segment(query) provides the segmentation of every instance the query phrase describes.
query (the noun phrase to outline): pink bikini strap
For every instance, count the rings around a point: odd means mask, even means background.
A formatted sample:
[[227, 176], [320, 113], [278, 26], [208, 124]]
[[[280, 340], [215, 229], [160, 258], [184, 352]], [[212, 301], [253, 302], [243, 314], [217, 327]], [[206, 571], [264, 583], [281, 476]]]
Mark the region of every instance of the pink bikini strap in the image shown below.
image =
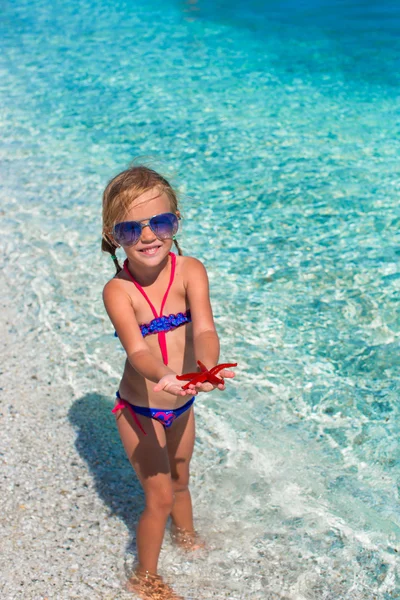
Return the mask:
[[119, 397], [118, 402], [112, 410], [112, 414], [117, 412], [117, 410], [121, 410], [125, 408], [128, 408], [132, 414], [133, 417], [136, 424], [144, 435], [147, 435], [138, 418], [131, 404], [125, 400]]
[[[155, 318], [161, 317], [162, 315], [166, 300], [174, 279], [176, 263], [176, 257], [174, 253], [168, 253], [171, 258], [171, 269], [170, 280], [166, 291], [163, 298], [159, 315], [158, 316], [157, 311], [144, 290], [133, 277], [129, 270], [128, 266], [129, 262], [127, 258], [124, 262], [124, 269], [136, 287], [141, 293], [148, 303], [152, 311]], [[158, 333], [158, 339], [163, 359], [164, 364], [168, 365], [168, 354], [166, 340], [166, 332], [162, 331]]]

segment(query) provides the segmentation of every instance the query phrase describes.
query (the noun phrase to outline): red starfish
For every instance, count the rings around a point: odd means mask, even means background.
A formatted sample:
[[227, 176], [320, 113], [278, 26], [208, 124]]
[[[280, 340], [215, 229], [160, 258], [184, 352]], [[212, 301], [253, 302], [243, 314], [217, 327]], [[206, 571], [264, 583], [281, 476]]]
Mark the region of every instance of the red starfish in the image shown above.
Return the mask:
[[188, 389], [190, 385], [196, 385], [196, 383], [202, 383], [207, 381], [215, 385], [224, 384], [224, 380], [222, 378], [216, 377], [216, 374], [223, 369], [237, 366], [237, 363], [225, 363], [217, 365], [209, 370], [204, 365], [201, 361], [196, 361], [200, 369], [200, 372], [196, 372], [184, 374], [177, 376], [177, 380], [191, 380], [181, 388], [184, 389]]

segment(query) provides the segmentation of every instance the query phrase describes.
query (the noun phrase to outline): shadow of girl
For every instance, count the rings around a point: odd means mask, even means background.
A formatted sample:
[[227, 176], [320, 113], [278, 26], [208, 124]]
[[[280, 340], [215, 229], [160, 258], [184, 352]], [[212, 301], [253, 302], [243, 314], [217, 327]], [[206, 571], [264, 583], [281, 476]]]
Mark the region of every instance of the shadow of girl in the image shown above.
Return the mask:
[[75, 444], [78, 452], [87, 464], [94, 480], [97, 493], [110, 510], [110, 515], [116, 515], [124, 521], [132, 538], [127, 549], [130, 552], [135, 550], [135, 532], [137, 521], [144, 507], [144, 495], [140, 484], [124, 451], [117, 429], [114, 416], [111, 412], [113, 405], [110, 399], [95, 393], [89, 393], [74, 402], [69, 412], [69, 418], [77, 433], [77, 438]]

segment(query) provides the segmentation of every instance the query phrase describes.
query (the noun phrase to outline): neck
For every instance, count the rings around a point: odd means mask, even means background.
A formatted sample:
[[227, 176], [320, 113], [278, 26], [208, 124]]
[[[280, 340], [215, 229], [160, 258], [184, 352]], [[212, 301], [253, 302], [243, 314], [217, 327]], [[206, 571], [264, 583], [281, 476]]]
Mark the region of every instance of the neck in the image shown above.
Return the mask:
[[153, 267], [149, 266], [144, 268], [141, 264], [140, 266], [136, 265], [131, 261], [127, 260], [128, 261], [127, 265], [129, 270], [131, 274], [135, 280], [140, 286], [145, 287], [153, 284], [158, 278], [162, 271], [163, 271], [167, 268], [169, 261], [169, 253], [165, 258], [160, 264]]

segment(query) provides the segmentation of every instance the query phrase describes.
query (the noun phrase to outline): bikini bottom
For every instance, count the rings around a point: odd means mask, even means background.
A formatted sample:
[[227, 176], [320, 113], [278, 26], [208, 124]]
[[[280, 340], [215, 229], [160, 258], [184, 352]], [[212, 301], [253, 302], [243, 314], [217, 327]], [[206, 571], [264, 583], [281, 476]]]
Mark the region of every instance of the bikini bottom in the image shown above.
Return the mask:
[[118, 402], [112, 411], [113, 413], [124, 408], [128, 408], [131, 412], [135, 422], [145, 436], [146, 434], [137, 416], [137, 414], [154, 419], [161, 423], [166, 428], [170, 427], [176, 419], [191, 407], [195, 400], [195, 395], [186, 403], [180, 408], [167, 410], [134, 405], [125, 400], [120, 395], [118, 390], [116, 394]]

